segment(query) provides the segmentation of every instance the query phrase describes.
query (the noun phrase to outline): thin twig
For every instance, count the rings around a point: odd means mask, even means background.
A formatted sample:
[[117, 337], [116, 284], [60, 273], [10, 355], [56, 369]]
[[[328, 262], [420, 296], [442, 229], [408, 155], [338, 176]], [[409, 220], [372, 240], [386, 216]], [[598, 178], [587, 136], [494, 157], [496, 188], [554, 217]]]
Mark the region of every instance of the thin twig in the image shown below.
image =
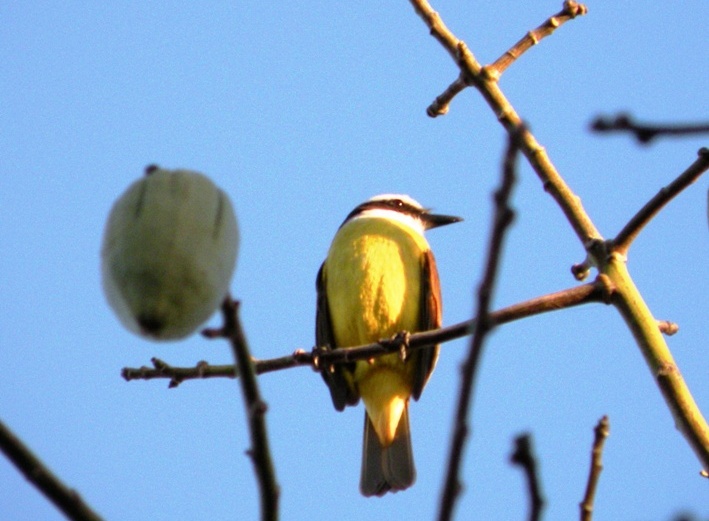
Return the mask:
[[489, 242], [484, 274], [478, 290], [477, 301], [477, 319], [470, 345], [468, 356], [462, 368], [461, 384], [455, 418], [446, 475], [441, 496], [438, 521], [449, 521], [452, 517], [455, 503], [461, 491], [460, 470], [463, 459], [464, 447], [471, 429], [468, 418], [477, 369], [481, 358], [483, 346], [487, 334], [493, 326], [489, 319], [489, 307], [499, 267], [505, 233], [513, 221], [514, 213], [509, 205], [512, 189], [516, 179], [515, 168], [521, 130], [510, 136], [503, 167], [501, 186], [494, 194], [495, 210]]
[[181, 367], [173, 366], [156, 357], [151, 358], [152, 368], [145, 366], [138, 368], [122, 368], [121, 375], [126, 381], [137, 380], [148, 380], [158, 378], [170, 378], [168, 388], [175, 388], [181, 384], [184, 380], [215, 378], [234, 378], [238, 376], [238, 372], [235, 364], [217, 365], [212, 365], [205, 361], [201, 361], [192, 367]]
[[581, 521], [591, 521], [597, 485], [603, 468], [602, 461], [602, 454], [605, 441], [610, 432], [609, 420], [607, 416], [603, 416], [597, 424], [594, 430], [594, 440], [591, 455], [591, 462], [586, 490], [584, 497], [580, 505], [580, 517]]
[[280, 493], [270, 452], [265, 419], [267, 406], [261, 397], [246, 338], [240, 322], [238, 311], [239, 303], [226, 296], [221, 308], [224, 319], [224, 327], [220, 330], [208, 330], [205, 335], [212, 338], [221, 337], [227, 338], [230, 342], [238, 369], [241, 376], [240, 381], [245, 403], [251, 438], [251, 447], [248, 453], [252, 460], [258, 480], [261, 494], [261, 521], [277, 521], [279, 514], [278, 506]]
[[618, 234], [613, 241], [613, 250], [623, 255], [627, 255], [629, 247], [641, 231], [659, 211], [683, 190], [693, 183], [705, 172], [709, 169], [709, 148], [701, 148], [698, 152], [698, 158], [684, 172], [668, 185], [664, 187], [646, 204], [640, 209]]
[[427, 114], [431, 117], [445, 115], [448, 111], [453, 98], [468, 86], [485, 81], [497, 81], [506, 69], [525, 52], [551, 34], [567, 21], [587, 13], [587, 8], [582, 4], [572, 1], [565, 1], [560, 12], [552, 16], [535, 29], [529, 32], [492, 64], [481, 67], [477, 65], [472, 71], [470, 75], [465, 65], [461, 66], [463, 59], [462, 43], [448, 29], [442, 21], [440, 17], [425, 0], [410, 0], [416, 11], [430, 28], [432, 36], [436, 37], [461, 67], [462, 73], [444, 92], [435, 99], [427, 109]]
[[532, 451], [531, 435], [527, 433], [519, 436], [515, 439], [515, 448], [510, 457], [510, 461], [514, 464], [520, 466], [524, 471], [527, 485], [530, 504], [528, 520], [532, 521], [537, 521], [541, 518], [541, 514], [545, 501], [541, 492], [540, 481], [538, 474], [536, 459]]
[[562, 10], [549, 18], [537, 28], [529, 32], [492, 64], [484, 67], [483, 72], [491, 79], [498, 80], [507, 68], [523, 54], [533, 46], [537, 44], [544, 38], [551, 35], [553, 32], [566, 22], [580, 16], [587, 14], [588, 11], [585, 5], [569, 0], [563, 3]]
[[[297, 348], [291, 355], [265, 360], [251, 360], [256, 374], [262, 374], [301, 366], [326, 367], [335, 364], [367, 359], [385, 354], [400, 351], [401, 344], [392, 339], [366, 345], [325, 351], [316, 348], [309, 352]], [[538, 297], [489, 313], [489, 320], [492, 324], [500, 325], [528, 317], [590, 303], [608, 302], [607, 290], [604, 285], [597, 281]], [[170, 379], [169, 387], [173, 388], [186, 380], [222, 377], [233, 378], [239, 375], [234, 365], [211, 365], [205, 362], [199, 362], [193, 367], [176, 367], [156, 358], [151, 358], [152, 367], [122, 368], [121, 375], [127, 381], [137, 380]], [[414, 350], [464, 337], [470, 335], [475, 326], [475, 318], [445, 328], [410, 334], [408, 348]]]
[[682, 137], [709, 133], [709, 124], [704, 123], [694, 124], [645, 124], [636, 122], [629, 114], [620, 114], [614, 117], [608, 117], [600, 116], [591, 122], [590, 126], [591, 130], [598, 133], [621, 132], [631, 133], [637, 140], [640, 144], [648, 144], [657, 137], [664, 136], [678, 136]]
[[449, 85], [444, 92], [435, 99], [427, 109], [427, 115], [433, 118], [444, 115], [448, 112], [450, 104], [455, 96], [469, 86], [462, 75], [461, 75]]
[[[0, 449], [6, 456], [25, 477], [29, 481], [68, 518], [74, 521], [101, 521], [102, 518], [87, 505], [76, 491], [63, 484], [32, 452], [9, 428], [0, 421]], [[10, 493], [6, 489], [3, 494]]]

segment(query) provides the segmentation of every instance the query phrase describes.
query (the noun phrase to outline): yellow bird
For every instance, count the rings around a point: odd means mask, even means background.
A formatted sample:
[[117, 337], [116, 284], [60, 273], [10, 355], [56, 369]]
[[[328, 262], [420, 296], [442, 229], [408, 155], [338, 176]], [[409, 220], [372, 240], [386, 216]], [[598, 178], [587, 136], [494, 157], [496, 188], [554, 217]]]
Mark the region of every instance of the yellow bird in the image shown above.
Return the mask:
[[[383, 194], [374, 197], [356, 207], [347, 217], [336, 234], [317, 278], [316, 342], [318, 346], [336, 348], [373, 343], [403, 331], [415, 332], [440, 328], [442, 315], [439, 278], [434, 257], [424, 235], [424, 230], [461, 221], [459, 217], [433, 214], [406, 195]], [[340, 411], [348, 405], [356, 405], [361, 397], [366, 409], [365, 415], [360, 490], [364, 496], [381, 495], [408, 488], [416, 478], [409, 425], [408, 408], [410, 396], [418, 400], [436, 364], [440, 347], [436, 345], [414, 351], [405, 361], [396, 353], [369, 360], [338, 365], [323, 370], [322, 375], [329, 388], [335, 408]]]

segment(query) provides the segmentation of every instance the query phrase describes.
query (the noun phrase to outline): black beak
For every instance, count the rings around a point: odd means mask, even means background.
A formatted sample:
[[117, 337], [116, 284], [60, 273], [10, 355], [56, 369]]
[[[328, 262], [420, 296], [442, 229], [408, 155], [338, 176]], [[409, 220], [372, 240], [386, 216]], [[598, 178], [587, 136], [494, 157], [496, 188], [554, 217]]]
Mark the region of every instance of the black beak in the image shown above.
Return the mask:
[[426, 230], [454, 223], [463, 221], [463, 218], [455, 216], [442, 215], [434, 214], [423, 214], [422, 219]]

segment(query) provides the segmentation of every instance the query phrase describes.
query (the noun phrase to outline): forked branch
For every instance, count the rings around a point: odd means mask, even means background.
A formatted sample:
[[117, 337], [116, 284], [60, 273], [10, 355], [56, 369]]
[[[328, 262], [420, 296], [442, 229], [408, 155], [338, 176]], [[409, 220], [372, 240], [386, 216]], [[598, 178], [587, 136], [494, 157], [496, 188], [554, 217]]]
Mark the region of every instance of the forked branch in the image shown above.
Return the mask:
[[[565, 215], [587, 253], [591, 262], [608, 281], [613, 290], [612, 302], [628, 325], [659, 387], [675, 421], [704, 467], [705, 472], [709, 470], [709, 426], [697, 406], [668, 348], [657, 327], [657, 322], [642, 298], [627, 270], [625, 253], [603, 238], [582, 206], [580, 200], [558, 173], [542, 147], [527, 130], [520, 140], [520, 148], [542, 182], [544, 188], [554, 199]], [[521, 120], [494, 80], [481, 72], [482, 68], [465, 44], [451, 33], [426, 0], [410, 0], [416, 11], [426, 23], [434, 36], [454, 58], [467, 82], [476, 87], [506, 130], [511, 134], [519, 129]], [[631, 232], [623, 242], [632, 240]], [[630, 229], [639, 229], [635, 224]]]
[[[529, 32], [492, 64], [484, 66], [471, 76], [463, 73], [440, 95], [434, 101], [427, 109], [427, 114], [431, 117], [445, 115], [448, 111], [453, 98], [468, 86], [483, 79], [497, 81], [508, 67], [523, 54], [566, 22], [576, 17], [588, 13], [585, 5], [572, 1], [565, 1], [560, 12], [552, 16], [535, 29]], [[415, 9], [431, 29], [431, 34], [435, 36], [449, 52], [455, 60], [459, 61], [461, 57], [458, 49], [460, 43], [444, 24], [438, 14], [427, 3], [412, 0]]]

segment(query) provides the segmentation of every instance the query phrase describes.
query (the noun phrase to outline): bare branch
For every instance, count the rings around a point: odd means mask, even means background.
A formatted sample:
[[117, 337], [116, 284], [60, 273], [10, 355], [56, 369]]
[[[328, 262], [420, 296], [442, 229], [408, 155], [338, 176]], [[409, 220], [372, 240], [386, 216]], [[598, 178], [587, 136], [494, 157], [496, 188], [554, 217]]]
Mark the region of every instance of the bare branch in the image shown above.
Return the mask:
[[439, 510], [439, 521], [449, 521], [452, 517], [455, 503], [461, 491], [460, 470], [463, 459], [464, 447], [471, 429], [468, 425], [468, 418], [477, 369], [481, 358], [484, 342], [487, 334], [493, 326], [489, 319], [489, 307], [499, 267], [505, 233], [513, 221], [514, 213], [508, 204], [516, 177], [516, 159], [519, 148], [519, 137], [523, 128], [520, 131], [510, 135], [504, 162], [501, 185], [494, 195], [495, 209], [489, 241], [487, 258], [484, 274], [478, 290], [477, 303], [477, 319], [471, 340], [468, 356], [462, 368], [461, 384], [455, 418], [446, 475], [444, 482]]
[[237, 377], [237, 370], [235, 365], [211, 365], [205, 361], [200, 361], [193, 367], [176, 367], [168, 364], [160, 359], [153, 357], [151, 361], [153, 368], [143, 366], [139, 368], [122, 368], [121, 375], [126, 381], [137, 380], [148, 380], [158, 378], [170, 378], [169, 388], [175, 388], [185, 380], [221, 377], [233, 378]]
[[278, 508], [280, 491], [276, 480], [275, 471], [270, 453], [265, 418], [267, 405], [261, 397], [246, 338], [241, 325], [238, 313], [239, 303], [226, 296], [221, 308], [224, 320], [224, 328], [217, 330], [208, 330], [204, 332], [205, 336], [212, 338], [223, 337], [229, 339], [238, 368], [251, 436], [251, 448], [248, 453], [252, 460], [258, 480], [261, 493], [261, 521], [276, 521], [278, 517]]
[[[264, 360], [252, 359], [252, 364], [257, 375], [302, 366], [310, 366], [316, 369], [335, 364], [367, 359], [400, 350], [400, 341], [395, 338], [372, 344], [326, 351], [314, 348], [310, 353], [298, 348], [290, 355]], [[490, 324], [500, 325], [532, 316], [594, 302], [608, 302], [607, 289], [597, 281], [596, 282], [574, 287], [509, 306], [489, 314]], [[169, 387], [173, 388], [186, 380], [221, 377], [226, 378], [234, 378], [238, 376], [238, 371], [234, 365], [211, 365], [203, 361], [199, 362], [193, 367], [174, 367], [157, 358], [151, 358], [153, 368], [143, 366], [139, 368], [122, 368], [121, 375], [126, 381], [139, 380], [170, 379]], [[408, 349], [413, 350], [436, 344], [443, 343], [470, 335], [475, 326], [476, 318], [439, 329], [411, 334], [409, 338]]]
[[454, 97], [468, 86], [473, 85], [479, 88], [480, 84], [490, 81], [495, 82], [510, 65], [525, 52], [544, 38], [550, 35], [559, 27], [569, 20], [587, 13], [587, 8], [582, 4], [568, 0], [563, 3], [562, 10], [548, 19], [541, 25], [527, 34], [492, 64], [484, 67], [480, 66], [462, 41], [458, 40], [445, 25], [438, 14], [432, 8], [426, 0], [410, 0], [415, 10], [428, 26], [432, 35], [442, 44], [461, 69], [462, 73], [427, 109], [427, 114], [431, 117], [443, 116], [448, 112], [449, 106]]
[[76, 491], [67, 487], [37, 458], [25, 444], [0, 421], [0, 449], [6, 456], [25, 477], [29, 481], [68, 518], [75, 521], [101, 521], [102, 518], [87, 505]]
[[591, 521], [596, 490], [600, 475], [603, 469], [602, 460], [602, 455], [604, 443], [610, 432], [609, 420], [607, 416], [603, 416], [597, 424], [594, 430], [594, 441], [591, 456], [591, 463], [586, 490], [583, 500], [580, 504], [580, 517], [581, 521]]
[[528, 519], [531, 521], [538, 521], [541, 517], [541, 513], [545, 503], [544, 499], [541, 492], [540, 482], [537, 470], [537, 464], [532, 449], [531, 434], [522, 434], [515, 439], [515, 449], [510, 457], [510, 461], [514, 464], [520, 466], [524, 470], [528, 488], [528, 493], [530, 501], [530, 506]]
[[667, 124], [663, 125], [655, 124], [645, 124], [637, 123], [629, 114], [620, 114], [614, 117], [608, 117], [600, 116], [591, 122], [590, 126], [591, 130], [598, 133], [621, 132], [631, 133], [636, 138], [639, 143], [647, 145], [657, 137], [664, 136], [689, 136], [709, 133], [709, 124], [704, 123], [696, 124]]
[[709, 148], [701, 148], [698, 152], [698, 159], [670, 184], [659, 191], [628, 223], [618, 234], [613, 241], [613, 250], [623, 255], [627, 255], [627, 251], [634, 240], [645, 226], [658, 214], [661, 209], [683, 190], [694, 182], [705, 172], [709, 169]]
[[433, 118], [444, 115], [448, 112], [450, 104], [454, 97], [463, 90], [469, 86], [462, 74], [440, 95], [435, 100], [427, 109], [427, 115]]
[[492, 64], [484, 67], [482, 72], [490, 78], [497, 81], [507, 68], [523, 54], [533, 46], [537, 44], [544, 38], [551, 35], [553, 32], [566, 22], [580, 16], [587, 14], [588, 11], [585, 5], [570, 0], [566, 0], [563, 4], [562, 10], [549, 18], [537, 28], [529, 32]]
[[[579, 198], [561, 177], [543, 148], [530, 132], [525, 132], [520, 141], [520, 148], [542, 182], [545, 190], [553, 197], [589, 255], [593, 255], [593, 265], [598, 267], [600, 274], [609, 277], [614, 288], [612, 302], [626, 322], [652, 373], [672, 414], [685, 437], [701, 461], [705, 471], [709, 468], [709, 426], [700, 411], [670, 352], [657, 326], [657, 321], [643, 300], [628, 271], [623, 254], [597, 246], [608, 245], [584, 209]], [[465, 44], [454, 36], [445, 26], [426, 0], [410, 0], [414, 7], [446, 50], [453, 56], [467, 82], [477, 88], [499, 121], [510, 134], [516, 132], [521, 124], [521, 119], [504, 95], [496, 82], [481, 74], [481, 67]], [[579, 265], [576, 275], [583, 277], [585, 270]]]
[[[509, 133], [514, 133], [521, 125], [521, 119], [502, 92], [497, 83], [481, 73], [482, 68], [464, 42], [456, 38], [426, 0], [410, 0], [415, 10], [424, 21], [433, 35], [443, 46], [454, 59], [467, 83], [475, 86], [484, 98], [499, 121]], [[603, 238], [583, 208], [580, 199], [571, 190], [557, 171], [544, 149], [529, 131], [525, 131], [520, 140], [520, 148], [542, 182], [545, 190], [552, 196], [562, 210], [583, 245]], [[432, 113], [442, 111], [441, 107], [431, 110]]]

